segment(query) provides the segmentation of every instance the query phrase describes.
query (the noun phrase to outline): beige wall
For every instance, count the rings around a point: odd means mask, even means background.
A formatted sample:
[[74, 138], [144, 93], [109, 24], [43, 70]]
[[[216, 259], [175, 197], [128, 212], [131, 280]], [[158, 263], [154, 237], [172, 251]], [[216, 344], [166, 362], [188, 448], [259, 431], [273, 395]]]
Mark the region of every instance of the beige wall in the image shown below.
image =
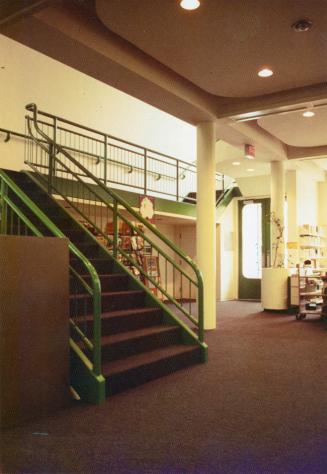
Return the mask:
[[318, 185], [318, 189], [319, 209], [318, 220], [320, 225], [327, 225], [327, 182], [326, 180], [323, 182], [319, 182]]
[[[0, 34], [1, 65], [6, 67], [1, 70], [0, 107], [0, 127], [24, 132], [25, 104], [35, 102], [42, 109], [111, 134], [187, 161], [195, 161], [196, 131], [194, 127], [176, 118], [73, 69], [28, 48]], [[19, 164], [14, 143], [4, 145], [1, 135], [0, 148], [0, 166], [18, 168], [22, 166], [23, 154], [21, 149]]]
[[303, 171], [297, 171], [297, 187], [296, 191], [297, 197], [297, 219], [298, 225], [304, 224], [317, 225], [318, 223], [318, 216], [319, 212], [318, 209], [319, 205], [318, 198], [318, 184], [316, 180], [307, 172]]

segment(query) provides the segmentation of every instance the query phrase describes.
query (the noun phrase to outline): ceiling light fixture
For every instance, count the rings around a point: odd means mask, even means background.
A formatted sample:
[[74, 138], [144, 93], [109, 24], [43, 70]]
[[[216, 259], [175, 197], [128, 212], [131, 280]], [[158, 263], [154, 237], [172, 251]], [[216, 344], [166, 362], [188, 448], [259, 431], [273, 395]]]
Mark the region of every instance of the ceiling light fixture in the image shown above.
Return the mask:
[[308, 19], [301, 19], [292, 24], [292, 28], [297, 32], [299, 32], [301, 33], [309, 31], [312, 27], [312, 21]]
[[193, 10], [197, 9], [200, 5], [200, 1], [198, 0], [181, 0], [180, 2], [180, 6], [184, 9], [189, 10]]
[[231, 165], [237, 166], [241, 164], [239, 161], [235, 161], [231, 163], [233, 164]]
[[269, 77], [273, 75], [273, 71], [271, 69], [267, 68], [264, 68], [258, 71], [258, 76], [264, 78], [265, 78]]
[[247, 169], [248, 172], [252, 172], [255, 170], [252, 168]]
[[302, 114], [303, 117], [309, 118], [315, 116], [315, 112], [313, 112], [313, 111], [309, 109], [305, 111]]

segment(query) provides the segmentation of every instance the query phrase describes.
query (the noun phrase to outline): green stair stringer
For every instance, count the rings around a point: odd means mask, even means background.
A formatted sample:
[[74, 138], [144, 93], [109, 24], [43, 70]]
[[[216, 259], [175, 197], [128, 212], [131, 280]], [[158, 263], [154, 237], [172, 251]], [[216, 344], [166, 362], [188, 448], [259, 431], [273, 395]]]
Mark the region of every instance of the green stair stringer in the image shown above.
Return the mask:
[[95, 375], [92, 370], [92, 364], [71, 337], [70, 340], [70, 346], [71, 384], [75, 391], [77, 392], [81, 399], [92, 404], [100, 404], [104, 402], [106, 397], [105, 386], [105, 378], [101, 375]]
[[[97, 240], [97, 238], [76, 219], [63, 207], [58, 202], [52, 195], [47, 194], [48, 196], [58, 207], [58, 211], [73, 221], [76, 228], [77, 229], [84, 232], [88, 237], [88, 239], [97, 245], [101, 253], [99, 256], [108, 257], [113, 260], [115, 273], [123, 273], [128, 274], [131, 282], [131, 289], [140, 289], [146, 293], [145, 303], [147, 307], [151, 307], [155, 306], [161, 308], [163, 312], [165, 322], [180, 325], [182, 332], [182, 342], [185, 344], [190, 344], [199, 345], [201, 349], [201, 361], [205, 363], [208, 359], [208, 347], [206, 343], [199, 341], [198, 336], [193, 330], [173, 313], [166, 305], [153, 295], [151, 291], [124, 266], [111, 252]], [[23, 172], [38, 186], [46, 193], [47, 193], [47, 189], [40, 181], [33, 172], [27, 171]]]
[[239, 187], [235, 186], [236, 187], [229, 188], [221, 197], [218, 202], [218, 204], [216, 208], [216, 216], [218, 220], [221, 218], [224, 212], [232, 200], [237, 197], [241, 197], [242, 195], [241, 191], [240, 191]]

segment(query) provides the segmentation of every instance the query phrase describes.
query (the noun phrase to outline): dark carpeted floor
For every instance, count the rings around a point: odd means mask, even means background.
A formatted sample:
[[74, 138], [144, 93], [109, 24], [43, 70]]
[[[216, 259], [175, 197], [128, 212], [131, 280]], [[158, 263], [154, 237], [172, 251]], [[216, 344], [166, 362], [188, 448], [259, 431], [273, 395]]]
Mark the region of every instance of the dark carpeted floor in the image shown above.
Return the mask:
[[327, 473], [327, 337], [326, 324], [314, 319], [297, 322], [294, 316], [262, 312], [259, 304], [246, 302], [218, 303], [218, 330], [207, 333], [210, 361], [206, 364], [198, 365], [108, 399], [101, 407], [79, 405], [56, 414], [2, 434], [2, 473], [272, 473]]

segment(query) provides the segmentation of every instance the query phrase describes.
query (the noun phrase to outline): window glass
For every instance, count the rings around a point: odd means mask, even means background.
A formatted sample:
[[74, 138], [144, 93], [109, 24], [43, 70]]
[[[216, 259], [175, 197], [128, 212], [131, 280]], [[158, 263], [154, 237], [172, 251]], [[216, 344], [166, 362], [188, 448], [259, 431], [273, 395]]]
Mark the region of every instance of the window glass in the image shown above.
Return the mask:
[[242, 210], [242, 273], [245, 278], [256, 279], [260, 279], [262, 275], [262, 203], [249, 203], [244, 206]]

